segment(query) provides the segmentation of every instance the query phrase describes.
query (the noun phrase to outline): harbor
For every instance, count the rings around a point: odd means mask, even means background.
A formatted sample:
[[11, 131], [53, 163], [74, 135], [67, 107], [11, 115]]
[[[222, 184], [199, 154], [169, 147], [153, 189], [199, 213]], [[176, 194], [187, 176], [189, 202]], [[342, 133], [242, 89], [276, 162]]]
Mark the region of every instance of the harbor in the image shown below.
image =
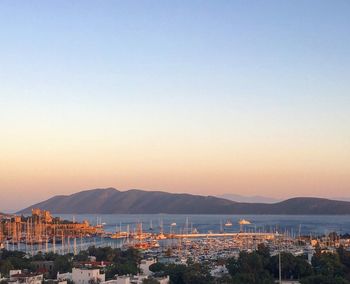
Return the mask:
[[[35, 259], [36, 267], [31, 269], [41, 277], [80, 281], [84, 271], [97, 273], [96, 277], [103, 280], [106, 276], [109, 280], [101, 283], [119, 283], [127, 279], [134, 279], [132, 283], [143, 283], [143, 279], [155, 277], [159, 283], [168, 283], [176, 279], [173, 273], [179, 269], [185, 269], [182, 275], [189, 275], [195, 270], [205, 272], [205, 283], [224, 282], [245, 270], [232, 271], [231, 263], [235, 265], [241, 261], [248, 264], [246, 257], [253, 257], [263, 258], [272, 265], [265, 268], [272, 284], [276, 278], [282, 279], [282, 275], [276, 275], [276, 270], [286, 278], [301, 277], [298, 271], [290, 272], [288, 266], [284, 267], [288, 262], [301, 263], [303, 267], [312, 267], [315, 258], [335, 256], [340, 253], [350, 254], [350, 235], [346, 233], [333, 232], [322, 234], [304, 234], [301, 226], [289, 229], [278, 226], [255, 224], [255, 218], [231, 216], [211, 216], [217, 220], [217, 226], [211, 226], [208, 231], [201, 229], [208, 224], [197, 221], [193, 216], [151, 215], [151, 219], [121, 216], [111, 224], [106, 216], [93, 216], [93, 219], [85, 216], [71, 216], [70, 220], [65, 216], [52, 215], [49, 211], [34, 209], [27, 216], [7, 215], [0, 217], [0, 243], [2, 255], [16, 255], [20, 252], [25, 259]], [[61, 257], [69, 262], [74, 259], [70, 269], [59, 268], [54, 260]], [[133, 264], [126, 262], [120, 255], [129, 256]], [[16, 278], [12, 275], [14, 270], [9, 270], [10, 280]], [[119, 270], [124, 264], [128, 263], [127, 270]], [[210, 222], [206, 215], [200, 220]], [[55, 275], [56, 269], [64, 273]], [[29, 279], [32, 274], [22, 274]], [[149, 269], [160, 269], [158, 273]], [[121, 265], [114, 265], [111, 259]], [[276, 259], [280, 262], [276, 269]], [[258, 272], [255, 277], [261, 277]], [[56, 265], [55, 269], [48, 268]]]
[[156, 223], [151, 219], [144, 223], [140, 220], [124, 224], [120, 222], [112, 227], [106, 221], [104, 216], [94, 216], [95, 224], [92, 224], [91, 220], [77, 220], [74, 215], [71, 221], [57, 216], [52, 216], [50, 212], [34, 208], [31, 215], [25, 216], [5, 216], [1, 217], [0, 236], [0, 246], [5, 249], [22, 251], [30, 255], [34, 255], [40, 252], [46, 253], [51, 252], [61, 254], [71, 253], [75, 255], [91, 247], [132, 248], [140, 249], [156, 257], [165, 258], [174, 258], [178, 263], [190, 257], [198, 261], [210, 258], [225, 258], [238, 255], [242, 251], [255, 251], [260, 243], [269, 246], [272, 252], [286, 251], [298, 255], [305, 254], [311, 257], [315, 250], [315, 246], [319, 245], [325, 251], [333, 251], [340, 245], [348, 249], [350, 245], [349, 239], [334, 232], [332, 240], [327, 233], [322, 235], [303, 234], [301, 225], [297, 228], [283, 231], [277, 226], [265, 226], [266, 230], [247, 219], [242, 218], [235, 222], [230, 218], [218, 221], [218, 230], [202, 231], [196, 227], [200, 227], [188, 217], [182, 216], [184, 220], [180, 224], [178, 216], [176, 222], [167, 220], [164, 223], [163, 216], [158, 216]]

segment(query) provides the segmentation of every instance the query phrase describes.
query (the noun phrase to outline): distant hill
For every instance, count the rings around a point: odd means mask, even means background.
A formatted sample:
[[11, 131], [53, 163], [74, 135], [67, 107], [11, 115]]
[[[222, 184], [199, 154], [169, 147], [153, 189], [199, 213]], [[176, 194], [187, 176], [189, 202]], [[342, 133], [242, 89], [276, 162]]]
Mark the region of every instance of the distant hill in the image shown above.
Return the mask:
[[218, 198], [222, 198], [227, 199], [232, 201], [248, 203], [275, 203], [280, 201], [282, 200], [274, 198], [262, 196], [255, 195], [257, 196], [246, 196], [235, 194], [223, 194], [221, 195], [217, 195]]
[[272, 204], [262, 203], [248, 203], [236, 202], [221, 198], [210, 196], [205, 196], [186, 194], [177, 194], [158, 191], [149, 191], [137, 190], [119, 191], [113, 188], [97, 189], [83, 191], [69, 195], [63, 195], [55, 196], [45, 201], [33, 205], [20, 211], [19, 213], [30, 213], [31, 208], [38, 208], [49, 210], [54, 213], [81, 214], [85, 213], [98, 214], [128, 213], [132, 214], [141, 213], [149, 214], [156, 213], [183, 214], [288, 214], [292, 215], [299, 214], [309, 215], [312, 214], [350, 214], [350, 202], [308, 197], [294, 198]]
[[20, 213], [29, 213], [33, 207], [49, 210], [54, 213], [98, 213], [100, 214], [107, 213], [175, 213], [179, 214], [184, 213], [196, 213], [200, 214], [207, 213], [224, 213], [227, 207], [231, 205], [231, 201], [211, 196], [203, 196], [187, 194], [175, 194], [158, 191], [145, 191], [133, 189], [126, 191], [119, 191], [113, 188], [97, 189], [83, 191], [67, 196], [55, 196], [47, 200], [29, 207], [20, 211]]

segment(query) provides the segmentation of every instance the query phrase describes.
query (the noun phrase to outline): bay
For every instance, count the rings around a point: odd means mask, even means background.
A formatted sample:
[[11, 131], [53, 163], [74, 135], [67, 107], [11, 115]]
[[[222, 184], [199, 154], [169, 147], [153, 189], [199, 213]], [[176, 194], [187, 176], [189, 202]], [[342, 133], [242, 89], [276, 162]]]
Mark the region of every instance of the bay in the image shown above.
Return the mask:
[[[93, 225], [104, 223], [104, 227], [107, 232], [114, 232], [121, 227], [123, 231], [127, 231], [127, 225], [131, 231], [135, 229], [138, 223], [142, 223], [142, 227], [144, 231], [148, 231], [152, 226], [154, 232], [159, 232], [162, 225], [164, 233], [169, 233], [171, 229], [173, 232], [178, 233], [195, 229], [200, 233], [206, 233], [209, 231], [218, 232], [222, 229], [226, 232], [239, 232], [241, 228], [238, 223], [241, 219], [249, 220], [252, 224], [244, 226], [243, 231], [256, 231], [288, 233], [295, 235], [301, 234], [302, 235], [318, 235], [327, 234], [331, 232], [336, 232], [340, 234], [350, 233], [350, 216], [346, 215], [206, 215], [162, 214], [62, 214], [56, 215], [66, 220], [75, 220], [80, 222], [84, 220], [88, 220]], [[232, 222], [232, 226], [224, 226], [227, 221]]]

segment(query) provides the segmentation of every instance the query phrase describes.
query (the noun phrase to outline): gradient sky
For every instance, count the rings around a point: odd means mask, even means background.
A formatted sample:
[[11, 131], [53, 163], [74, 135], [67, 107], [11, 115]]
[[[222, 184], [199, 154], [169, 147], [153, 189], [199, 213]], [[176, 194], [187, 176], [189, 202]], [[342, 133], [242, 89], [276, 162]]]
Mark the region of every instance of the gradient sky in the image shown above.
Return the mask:
[[116, 1], [32, 1], [2, 0], [0, 4], [0, 210], [17, 209], [56, 194], [66, 194], [89, 188], [112, 186], [121, 189], [136, 188], [204, 194], [234, 193], [248, 195], [266, 195], [276, 197], [305, 196], [350, 197], [350, 0], [236, 1], [232, 0], [192, 1], [146, 1], [138, 0]]

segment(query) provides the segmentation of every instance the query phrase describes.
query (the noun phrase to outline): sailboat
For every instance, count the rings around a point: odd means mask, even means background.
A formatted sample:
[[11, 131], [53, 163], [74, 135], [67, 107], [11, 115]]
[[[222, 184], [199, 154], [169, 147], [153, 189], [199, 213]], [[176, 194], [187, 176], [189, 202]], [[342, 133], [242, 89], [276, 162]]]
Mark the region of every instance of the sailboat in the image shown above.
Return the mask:
[[223, 227], [223, 223], [221, 219], [220, 222], [220, 233], [223, 233], [224, 231]]
[[225, 227], [231, 227], [233, 225], [231, 221], [229, 220], [227, 220], [225, 224]]

